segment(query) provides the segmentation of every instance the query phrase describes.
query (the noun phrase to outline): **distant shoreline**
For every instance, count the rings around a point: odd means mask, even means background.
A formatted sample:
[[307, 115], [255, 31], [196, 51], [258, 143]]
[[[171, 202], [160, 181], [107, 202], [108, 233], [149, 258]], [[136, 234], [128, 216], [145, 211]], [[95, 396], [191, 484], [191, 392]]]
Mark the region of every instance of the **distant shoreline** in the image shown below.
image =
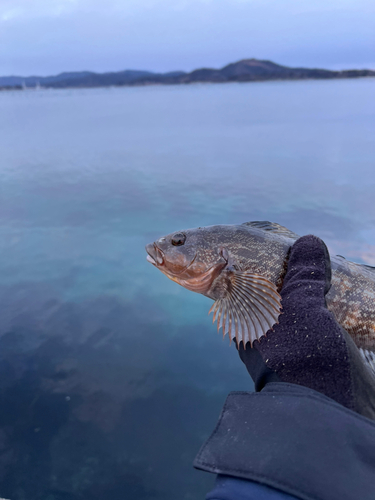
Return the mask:
[[359, 78], [364, 77], [375, 77], [375, 70], [364, 69], [360, 70], [348, 70], [336, 71], [323, 69], [295, 68], [280, 65], [270, 61], [254, 59], [246, 59], [228, 65], [220, 69], [203, 68], [188, 72], [177, 71], [166, 73], [154, 73], [146, 71], [132, 70], [105, 73], [81, 72], [62, 73], [58, 75], [45, 77], [32, 76], [28, 77], [10, 76], [0, 77], [0, 91], [37, 89], [42, 88], [89, 88], [158, 85], [176, 85], [198, 83], [261, 82], [266, 81], [316, 80]]

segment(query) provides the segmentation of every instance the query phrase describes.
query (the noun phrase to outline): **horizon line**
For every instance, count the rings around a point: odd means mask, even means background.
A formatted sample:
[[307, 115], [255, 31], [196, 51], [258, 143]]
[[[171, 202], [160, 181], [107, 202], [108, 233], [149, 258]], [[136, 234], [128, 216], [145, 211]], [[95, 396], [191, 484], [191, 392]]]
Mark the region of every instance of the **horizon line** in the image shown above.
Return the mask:
[[136, 68], [130, 68], [114, 70], [92, 70], [88, 69], [70, 70], [61, 70], [58, 72], [52, 72], [44, 75], [35, 73], [27, 75], [27, 76], [14, 73], [12, 74], [6, 74], [0, 75], [0, 78], [14, 77], [23, 78], [38, 78], [36, 77], [44, 78], [58, 76], [67, 73], [91, 73], [96, 74], [119, 73], [127, 71], [135, 71], [146, 72], [154, 74], [165, 74], [179, 72], [188, 74], [194, 71], [204, 69], [222, 69], [231, 64], [235, 64], [244, 61], [252, 60], [272, 62], [272, 63], [289, 68], [300, 68], [307, 69], [337, 71], [360, 70], [375, 70], [375, 63], [371, 63], [367, 66], [342, 66], [339, 70], [335, 64], [333, 67], [315, 66], [290, 66], [280, 63], [276, 63], [270, 59], [259, 59], [255, 57], [250, 57], [248, 58], [243, 58], [230, 62], [218, 67], [212, 66], [204, 66], [196, 67], [191, 70], [174, 69], [165, 71], [161, 71]]

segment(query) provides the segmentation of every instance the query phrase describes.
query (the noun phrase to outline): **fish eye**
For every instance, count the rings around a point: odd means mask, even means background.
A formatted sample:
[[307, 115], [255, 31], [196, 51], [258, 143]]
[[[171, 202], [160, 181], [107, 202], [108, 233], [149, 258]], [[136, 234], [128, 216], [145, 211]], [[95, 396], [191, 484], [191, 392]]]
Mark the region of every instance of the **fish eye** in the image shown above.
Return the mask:
[[180, 246], [184, 244], [186, 240], [186, 235], [182, 233], [178, 233], [174, 234], [171, 240], [172, 245], [176, 246]]

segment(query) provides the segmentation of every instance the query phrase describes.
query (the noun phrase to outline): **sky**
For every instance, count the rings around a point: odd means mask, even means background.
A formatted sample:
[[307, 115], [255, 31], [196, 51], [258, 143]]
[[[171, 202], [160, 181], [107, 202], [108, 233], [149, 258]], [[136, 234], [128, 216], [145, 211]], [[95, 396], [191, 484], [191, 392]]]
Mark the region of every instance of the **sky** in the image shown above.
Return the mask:
[[292, 66], [319, 67], [334, 69], [353, 68], [375, 68], [375, 0], [71, 0], [0, 0], [0, 75], [44, 76], [67, 71], [90, 70], [100, 72], [139, 69], [154, 71], [191, 70], [201, 67], [222, 67], [231, 62], [246, 58], [268, 59], [281, 64]]

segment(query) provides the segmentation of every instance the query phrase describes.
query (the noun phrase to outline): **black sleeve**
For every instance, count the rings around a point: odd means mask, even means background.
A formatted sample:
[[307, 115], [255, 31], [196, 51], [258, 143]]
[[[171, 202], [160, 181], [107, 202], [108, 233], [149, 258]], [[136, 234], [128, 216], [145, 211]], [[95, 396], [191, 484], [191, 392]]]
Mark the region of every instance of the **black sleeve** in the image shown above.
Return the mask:
[[289, 495], [270, 487], [252, 481], [235, 478], [230, 476], [218, 475], [215, 484], [214, 489], [206, 496], [206, 500], [297, 500], [297, 497]]
[[320, 393], [302, 386], [284, 383], [270, 383], [259, 393], [236, 392], [229, 395], [223, 409], [218, 423], [211, 436], [201, 449], [194, 462], [194, 467], [213, 473], [257, 482], [303, 500], [375, 500], [375, 422], [348, 409]]

